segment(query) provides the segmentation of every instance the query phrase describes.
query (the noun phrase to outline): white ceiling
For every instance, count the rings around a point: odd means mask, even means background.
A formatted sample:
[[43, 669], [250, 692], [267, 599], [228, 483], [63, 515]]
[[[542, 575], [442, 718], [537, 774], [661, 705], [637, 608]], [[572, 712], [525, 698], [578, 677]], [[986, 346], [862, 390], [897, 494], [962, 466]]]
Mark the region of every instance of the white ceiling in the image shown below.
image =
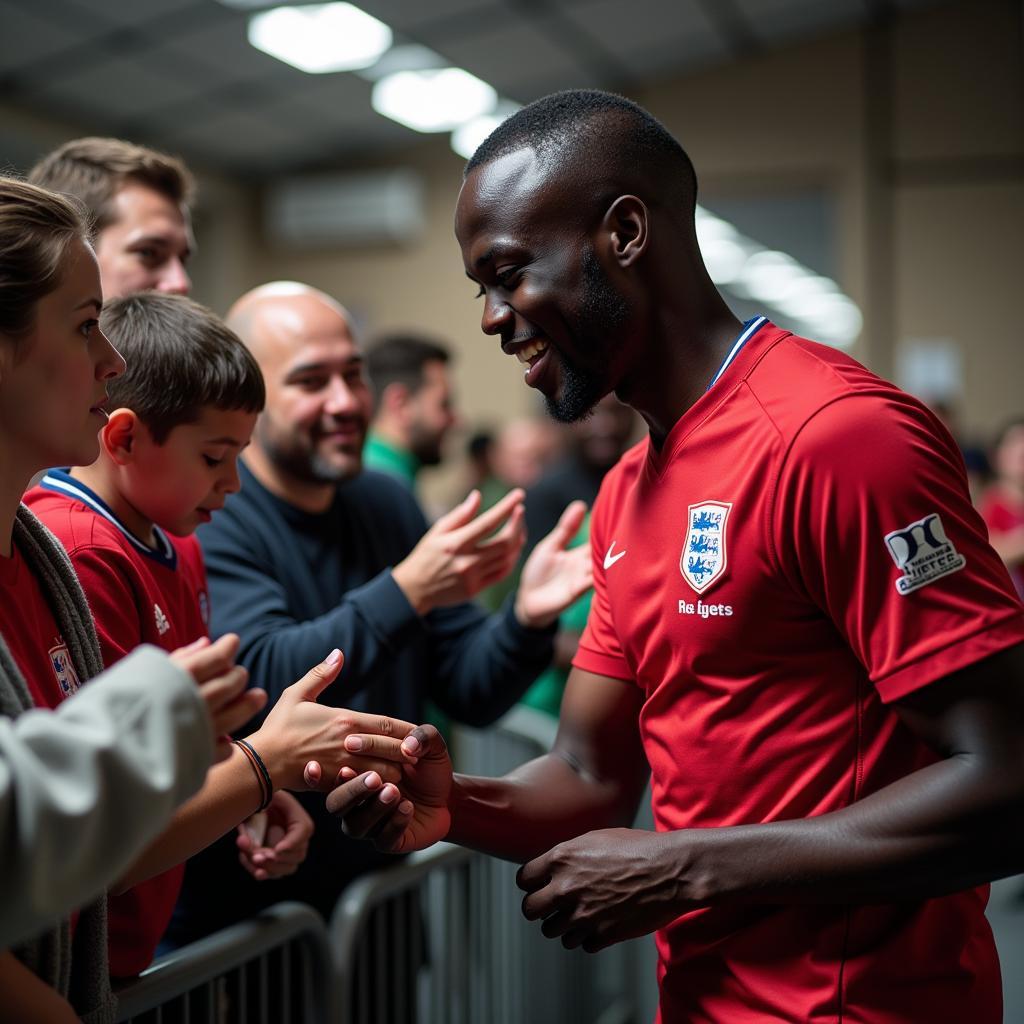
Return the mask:
[[[251, 177], [334, 166], [355, 155], [389, 152], [414, 140], [416, 134], [372, 112], [369, 82], [355, 74], [307, 75], [251, 48], [245, 38], [246, 14], [213, 0], [0, 0], [0, 95], [11, 106], [80, 126], [82, 133], [118, 135], [176, 152], [201, 165]], [[936, 0], [356, 0], [361, 7], [393, 27], [397, 43], [421, 43], [491, 83], [504, 97], [523, 103], [562, 87], [600, 87], [627, 91], [636, 84], [731, 60], [802, 37], [838, 30], [865, 21], [871, 9], [922, 7]], [[0, 122], [0, 163], [21, 167], [38, 155], [13, 127]]]

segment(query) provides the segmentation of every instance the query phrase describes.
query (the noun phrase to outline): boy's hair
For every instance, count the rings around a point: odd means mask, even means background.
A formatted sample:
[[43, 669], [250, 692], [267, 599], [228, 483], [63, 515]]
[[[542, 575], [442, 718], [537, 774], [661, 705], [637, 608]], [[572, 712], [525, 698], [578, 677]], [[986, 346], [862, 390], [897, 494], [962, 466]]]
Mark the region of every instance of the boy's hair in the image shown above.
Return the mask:
[[391, 383], [400, 383], [406, 386], [411, 393], [415, 393], [424, 384], [424, 367], [431, 362], [449, 364], [451, 357], [449, 350], [442, 344], [424, 336], [409, 334], [395, 334], [380, 338], [367, 349], [366, 356], [366, 370], [373, 390], [379, 397]]
[[16, 343], [33, 328], [38, 302], [61, 285], [66, 253], [74, 240], [87, 241], [87, 218], [80, 202], [15, 179], [0, 177], [0, 333]]
[[100, 317], [101, 328], [128, 363], [126, 373], [108, 383], [109, 408], [127, 407], [137, 414], [158, 444], [162, 444], [176, 425], [197, 422], [204, 407], [261, 412], [265, 402], [265, 388], [259, 365], [241, 340], [210, 310], [183, 296], [147, 292], [120, 298], [106, 305]]
[[84, 203], [92, 217], [94, 234], [101, 232], [115, 220], [113, 200], [119, 189], [129, 182], [143, 185], [164, 196], [177, 205], [189, 206], [194, 196], [194, 179], [183, 162], [176, 158], [152, 149], [114, 138], [88, 137], [69, 141], [40, 160], [29, 172], [30, 182], [54, 191], [75, 196]]

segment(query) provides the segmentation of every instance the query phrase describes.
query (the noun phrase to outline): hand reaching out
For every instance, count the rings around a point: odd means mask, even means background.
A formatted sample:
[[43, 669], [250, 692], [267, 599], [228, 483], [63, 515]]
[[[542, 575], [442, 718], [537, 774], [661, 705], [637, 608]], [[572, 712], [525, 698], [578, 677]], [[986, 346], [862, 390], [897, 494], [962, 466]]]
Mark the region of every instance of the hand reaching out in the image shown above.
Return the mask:
[[556, 525], [548, 535], [537, 543], [522, 569], [515, 605], [515, 615], [520, 624], [532, 628], [540, 628], [550, 624], [570, 605], [589, 589], [593, 582], [591, 551], [586, 544], [571, 549], [567, 547], [579, 529], [588, 509], [583, 501], [574, 501], [567, 506]]
[[382, 780], [376, 772], [370, 772], [340, 784], [327, 797], [327, 810], [340, 818], [346, 834], [356, 838], [370, 839], [376, 848], [385, 852], [402, 853], [425, 848], [447, 836], [451, 823], [448, 799], [452, 782], [452, 766], [443, 737], [433, 725], [421, 725], [412, 730], [402, 743], [402, 751], [416, 762], [403, 765], [400, 787]]
[[523, 490], [515, 489], [486, 511], [477, 516], [481, 494], [474, 490], [460, 505], [439, 519], [424, 535], [410, 554], [393, 569], [393, 577], [419, 615], [424, 615], [434, 608], [458, 603], [473, 597], [486, 587], [502, 579], [514, 568], [525, 540]]

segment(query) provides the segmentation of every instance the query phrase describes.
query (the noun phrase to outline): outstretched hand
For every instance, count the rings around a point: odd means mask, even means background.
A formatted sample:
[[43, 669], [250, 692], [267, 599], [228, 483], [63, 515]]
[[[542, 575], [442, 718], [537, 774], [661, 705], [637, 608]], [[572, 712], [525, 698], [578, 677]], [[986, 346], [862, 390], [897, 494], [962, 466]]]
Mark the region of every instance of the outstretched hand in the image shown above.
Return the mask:
[[593, 582], [592, 563], [589, 545], [585, 544], [571, 549], [567, 547], [579, 529], [587, 512], [587, 505], [581, 501], [574, 501], [567, 506], [556, 525], [548, 535], [538, 542], [522, 569], [514, 610], [519, 624], [532, 628], [541, 628], [550, 624], [568, 607], [591, 587]]
[[523, 490], [515, 489], [486, 511], [477, 515], [481, 499], [480, 492], [475, 490], [454, 509], [437, 520], [406, 558], [392, 570], [393, 578], [418, 614], [425, 615], [434, 608], [458, 603], [474, 597], [484, 588], [502, 579], [514, 568], [525, 540]]
[[400, 787], [382, 780], [378, 773], [370, 772], [341, 783], [327, 796], [327, 810], [341, 820], [345, 833], [353, 838], [368, 839], [382, 852], [403, 853], [426, 848], [447, 836], [451, 823], [448, 799], [452, 782], [452, 766], [443, 737], [433, 725], [423, 725], [415, 728], [402, 740], [401, 751], [416, 762], [403, 765]]

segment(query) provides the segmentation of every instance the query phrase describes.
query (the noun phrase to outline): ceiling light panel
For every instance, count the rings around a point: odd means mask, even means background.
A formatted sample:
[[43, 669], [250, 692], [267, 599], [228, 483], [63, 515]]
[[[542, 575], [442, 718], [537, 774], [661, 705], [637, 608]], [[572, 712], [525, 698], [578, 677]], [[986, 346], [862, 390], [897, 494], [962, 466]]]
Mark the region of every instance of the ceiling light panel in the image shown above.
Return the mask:
[[449, 131], [470, 120], [492, 112], [497, 105], [498, 97], [493, 87], [462, 69], [449, 67], [437, 70], [409, 71], [397, 72], [378, 81], [373, 88], [372, 105], [377, 112], [419, 132], [434, 132]]
[[311, 75], [353, 70], [373, 65], [391, 45], [392, 33], [390, 27], [348, 3], [338, 2], [290, 7], [279, 7], [251, 16], [248, 27], [248, 39], [252, 46]]

